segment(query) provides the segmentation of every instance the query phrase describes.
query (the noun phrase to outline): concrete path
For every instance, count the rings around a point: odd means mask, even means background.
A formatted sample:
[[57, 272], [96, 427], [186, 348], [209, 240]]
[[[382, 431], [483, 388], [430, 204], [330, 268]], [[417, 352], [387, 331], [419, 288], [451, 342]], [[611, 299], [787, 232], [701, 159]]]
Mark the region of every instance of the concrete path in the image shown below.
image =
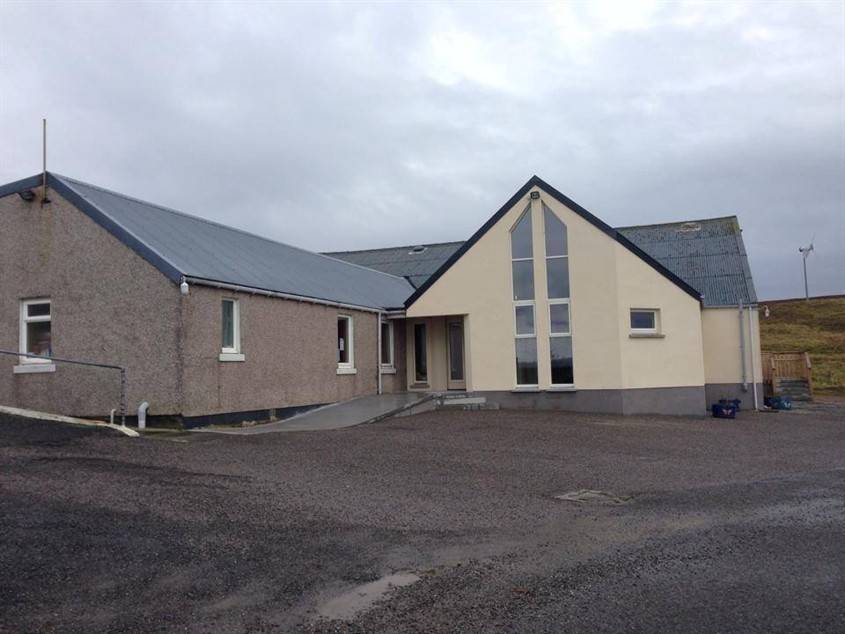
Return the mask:
[[426, 398], [426, 393], [401, 393], [366, 396], [317, 408], [285, 420], [239, 428], [201, 428], [190, 431], [244, 435], [248, 435], [278, 432], [330, 430], [340, 429], [359, 425], [391, 414], [404, 409]]

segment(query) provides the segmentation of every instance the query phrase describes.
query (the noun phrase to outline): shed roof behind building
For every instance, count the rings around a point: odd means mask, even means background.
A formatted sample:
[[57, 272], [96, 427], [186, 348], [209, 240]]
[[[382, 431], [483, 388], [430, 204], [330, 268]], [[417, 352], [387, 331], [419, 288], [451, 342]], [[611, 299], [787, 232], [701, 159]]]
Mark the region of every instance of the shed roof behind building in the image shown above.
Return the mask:
[[[703, 295], [705, 306], [734, 306], [740, 303], [749, 304], [758, 302], [737, 216], [729, 216], [700, 220], [616, 228], [618, 232]], [[436, 244], [329, 253], [331, 256], [408, 278], [416, 288], [436, 272], [464, 243], [459, 241]]]
[[369, 250], [326, 253], [327, 255], [406, 278], [416, 289], [437, 271], [464, 243], [460, 241], [454, 242], [413, 245]]
[[701, 293], [705, 306], [731, 306], [757, 303], [757, 298], [737, 216], [728, 216], [715, 218], [661, 224], [621, 227], [616, 230]]
[[258, 236], [247, 232], [130, 197], [70, 178], [50, 173], [51, 186], [172, 278], [181, 275], [217, 282], [315, 299], [376, 309], [401, 307], [414, 288], [405, 279]]

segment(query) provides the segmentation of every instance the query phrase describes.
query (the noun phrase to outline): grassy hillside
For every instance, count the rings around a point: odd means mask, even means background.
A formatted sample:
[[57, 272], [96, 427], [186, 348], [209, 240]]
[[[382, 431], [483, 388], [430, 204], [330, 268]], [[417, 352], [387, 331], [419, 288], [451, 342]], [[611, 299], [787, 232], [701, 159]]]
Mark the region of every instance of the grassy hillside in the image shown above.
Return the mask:
[[761, 302], [761, 307], [768, 306], [771, 315], [767, 318], [760, 314], [762, 350], [775, 352], [794, 351], [806, 351], [810, 353], [813, 370], [813, 388], [819, 393], [845, 394], [845, 295], [840, 297], [803, 300], [793, 300]]

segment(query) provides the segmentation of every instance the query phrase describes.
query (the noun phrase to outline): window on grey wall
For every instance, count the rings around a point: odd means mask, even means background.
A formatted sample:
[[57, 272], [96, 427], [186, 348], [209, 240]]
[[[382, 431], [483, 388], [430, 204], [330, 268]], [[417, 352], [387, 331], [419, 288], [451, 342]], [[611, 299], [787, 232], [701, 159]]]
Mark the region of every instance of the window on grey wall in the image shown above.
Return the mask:
[[538, 384], [537, 347], [535, 324], [535, 307], [533, 246], [531, 208], [530, 203], [510, 231], [512, 262], [512, 281], [514, 308], [516, 379], [517, 386], [533, 386]]
[[45, 358], [20, 357], [21, 363], [38, 363], [49, 362], [48, 358], [52, 355], [52, 326], [51, 301], [47, 299], [38, 299], [36, 300], [25, 300], [21, 302], [21, 325], [20, 352], [29, 354], [38, 355]]
[[393, 366], [394, 362], [393, 355], [393, 337], [394, 331], [393, 322], [385, 320], [380, 323], [381, 333], [381, 349], [380, 358], [382, 366]]
[[222, 313], [221, 342], [221, 348], [224, 353], [240, 353], [240, 336], [239, 303], [236, 299], [224, 298], [221, 303]]
[[338, 315], [337, 322], [337, 360], [339, 368], [352, 368], [354, 364], [353, 335], [354, 337], [352, 317], [347, 315]]

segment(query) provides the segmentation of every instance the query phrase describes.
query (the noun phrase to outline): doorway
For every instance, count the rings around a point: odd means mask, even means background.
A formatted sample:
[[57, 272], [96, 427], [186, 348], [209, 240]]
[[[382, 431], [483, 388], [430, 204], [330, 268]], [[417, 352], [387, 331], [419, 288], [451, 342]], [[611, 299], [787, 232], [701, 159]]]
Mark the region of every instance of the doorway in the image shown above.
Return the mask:
[[447, 360], [448, 364], [447, 373], [447, 389], [452, 390], [466, 390], [465, 370], [464, 347], [464, 335], [463, 318], [447, 319]]

